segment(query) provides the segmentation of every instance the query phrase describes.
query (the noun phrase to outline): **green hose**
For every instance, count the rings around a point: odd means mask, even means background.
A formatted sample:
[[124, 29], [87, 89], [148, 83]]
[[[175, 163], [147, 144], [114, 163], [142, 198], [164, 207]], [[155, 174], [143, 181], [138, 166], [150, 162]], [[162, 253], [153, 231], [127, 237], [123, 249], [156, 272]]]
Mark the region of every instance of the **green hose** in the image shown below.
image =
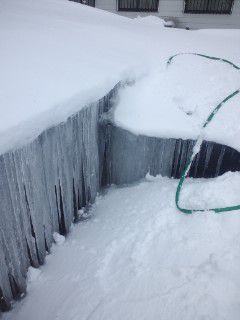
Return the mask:
[[[184, 213], [189, 214], [196, 212], [213, 211], [216, 213], [238, 210], [240, 209], [240, 205], [231, 206], [227, 207], [216, 208], [202, 209], [190, 209], [182, 208], [179, 204], [180, 196], [183, 184], [187, 176], [196, 155], [199, 153], [202, 142], [202, 135], [200, 135], [197, 140], [194, 149], [193, 147], [193, 152], [182, 174], [179, 182], [177, 188], [175, 198], [175, 202], [177, 209]], [[213, 119], [217, 113], [224, 105], [228, 101], [240, 93], [240, 88], [231, 93], [218, 104], [210, 114], [202, 127], [202, 129], [206, 128]], [[240, 67], [239, 67], [230, 61], [221, 58], [209, 56], [201, 54], [195, 53], [181, 53], [173, 56], [168, 59], [167, 65], [170, 65], [175, 57], [182, 55], [193, 55], [202, 57], [208, 59], [218, 61], [225, 63], [238, 70], [240, 70]]]

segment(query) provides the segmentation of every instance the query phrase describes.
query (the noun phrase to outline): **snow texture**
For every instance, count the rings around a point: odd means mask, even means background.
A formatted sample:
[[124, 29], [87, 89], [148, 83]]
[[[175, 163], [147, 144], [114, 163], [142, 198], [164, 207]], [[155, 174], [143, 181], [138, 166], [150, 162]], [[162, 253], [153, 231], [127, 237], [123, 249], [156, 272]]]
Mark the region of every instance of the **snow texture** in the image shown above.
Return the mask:
[[[132, 85], [124, 88], [120, 91], [117, 105], [114, 117], [116, 124], [136, 134], [140, 134], [153, 137], [170, 138], [197, 139], [201, 131], [202, 126], [215, 107], [229, 95], [240, 88], [240, 71], [225, 63], [191, 55], [182, 55], [175, 58], [169, 66], [164, 68], [158, 68]], [[240, 129], [239, 125], [240, 119], [240, 95], [238, 94], [223, 106], [205, 131], [205, 140], [212, 141], [227, 145], [240, 151]], [[216, 55], [224, 58], [224, 49]], [[240, 31], [237, 43], [240, 53]]]
[[[134, 186], [122, 188], [111, 188], [105, 196], [99, 197], [91, 209], [91, 219], [75, 226], [62, 247], [54, 247], [38, 277], [29, 287], [29, 293], [25, 299], [15, 304], [13, 311], [4, 315], [3, 320], [50, 320], [54, 319], [63, 320], [69, 319], [74, 320], [85, 319], [98, 320], [146, 319], [153, 320], [190, 320], [194, 319], [223, 320], [227, 319], [238, 320], [240, 315], [240, 281], [239, 277], [240, 259], [239, 244], [240, 217], [239, 212], [218, 215], [211, 212], [191, 215], [183, 215], [176, 210], [174, 200], [177, 180], [159, 177], [155, 178], [148, 176], [145, 181]], [[196, 206], [202, 198], [215, 205], [240, 203], [239, 185], [240, 181], [240, 173], [230, 173], [216, 179], [187, 181], [190, 184], [186, 195], [190, 196], [193, 188], [201, 186], [201, 192], [192, 197], [189, 205]]]

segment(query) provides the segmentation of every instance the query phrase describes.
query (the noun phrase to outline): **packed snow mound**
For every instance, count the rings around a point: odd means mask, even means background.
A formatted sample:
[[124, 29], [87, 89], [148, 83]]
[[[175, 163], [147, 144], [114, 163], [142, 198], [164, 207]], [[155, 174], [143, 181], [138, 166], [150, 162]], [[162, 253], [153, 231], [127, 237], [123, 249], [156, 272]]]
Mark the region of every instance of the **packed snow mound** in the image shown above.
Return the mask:
[[[13, 310], [3, 316], [3, 320], [50, 320], [55, 319], [62, 320], [73, 319], [141, 320], [146, 319], [183, 320], [222, 320], [226, 319], [239, 320], [240, 310], [239, 300], [240, 294], [240, 281], [239, 277], [240, 259], [239, 246], [240, 212], [220, 214], [206, 213], [186, 215], [180, 213], [175, 209], [174, 197], [177, 184], [176, 180], [159, 177], [155, 178], [148, 176], [146, 181], [134, 186], [122, 188], [111, 188], [104, 197], [99, 197], [91, 209], [91, 219], [75, 226], [62, 246], [53, 246], [52, 254], [47, 257], [47, 263], [41, 269], [41, 273], [28, 286], [29, 293], [25, 299], [15, 304]], [[216, 194], [211, 190], [220, 188], [224, 179], [230, 186], [233, 179], [239, 182], [239, 173], [234, 173], [211, 180], [211, 186], [202, 180], [191, 180], [191, 189], [194, 184], [202, 184], [202, 196], [208, 195], [216, 204], [224, 193]], [[239, 198], [239, 189], [232, 188], [223, 195], [229, 201]], [[192, 204], [197, 205], [199, 201], [195, 198]]]
[[[240, 88], [240, 71], [227, 64], [218, 61], [208, 60], [202, 57], [191, 55], [180, 55], [174, 59], [170, 65], [160, 66], [131, 85], [120, 90], [114, 117], [116, 124], [125, 128], [136, 134], [166, 138], [196, 139], [200, 133], [203, 125], [213, 109], [227, 96]], [[205, 132], [204, 139], [228, 145], [240, 151], [240, 93], [225, 104], [210, 124]], [[240, 32], [239, 35], [239, 43], [235, 45], [240, 48]]]
[[187, 179], [184, 185], [181, 193], [180, 202], [180, 206], [185, 208], [192, 209], [202, 209], [206, 210], [212, 208], [220, 208], [233, 206], [240, 205], [240, 195], [238, 191], [240, 183], [240, 174], [238, 173], [229, 172], [217, 178], [209, 179]]
[[163, 68], [168, 57], [179, 52], [192, 51], [215, 55], [220, 55], [239, 63], [239, 53], [240, 49], [239, 32], [224, 31], [224, 48], [222, 34], [218, 32], [205, 33], [173, 29], [161, 28], [162, 21], [158, 18], [149, 17], [136, 21], [66, 0], [1, 0], [0, 5], [0, 109], [1, 113], [0, 122], [0, 154], [12, 148], [16, 148], [32, 140], [45, 129], [66, 120], [66, 118], [90, 103], [95, 101], [106, 94], [118, 81], [135, 80], [157, 68]]

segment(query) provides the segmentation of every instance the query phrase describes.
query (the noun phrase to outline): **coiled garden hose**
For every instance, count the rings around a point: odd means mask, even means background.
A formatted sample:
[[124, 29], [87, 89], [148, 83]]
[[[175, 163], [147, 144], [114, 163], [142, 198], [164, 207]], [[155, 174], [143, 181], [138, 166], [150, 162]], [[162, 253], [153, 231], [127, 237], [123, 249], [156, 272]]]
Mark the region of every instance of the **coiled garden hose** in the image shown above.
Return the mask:
[[[232, 211], [236, 210], [240, 210], [240, 205], [216, 208], [202, 209], [189, 209], [181, 207], [179, 203], [181, 191], [185, 180], [188, 174], [196, 155], [199, 153], [203, 139], [203, 134], [202, 136], [203, 131], [209, 124], [213, 120], [215, 116], [218, 112], [225, 104], [227, 102], [235, 96], [240, 94], [240, 89], [233, 92], [223, 99], [214, 109], [210, 114], [204, 123], [202, 127], [202, 132], [198, 138], [193, 149], [193, 152], [184, 169], [177, 187], [175, 198], [175, 202], [177, 209], [186, 214], [191, 214], [195, 212], [214, 211], [212, 212], [218, 213]], [[197, 53], [181, 53], [170, 57], [167, 62], [167, 66], [169, 66], [175, 58], [181, 55], [193, 55], [201, 57], [206, 59], [218, 61], [225, 63], [234, 68], [240, 71], [240, 67], [228, 60], [216, 57], [206, 55]]]

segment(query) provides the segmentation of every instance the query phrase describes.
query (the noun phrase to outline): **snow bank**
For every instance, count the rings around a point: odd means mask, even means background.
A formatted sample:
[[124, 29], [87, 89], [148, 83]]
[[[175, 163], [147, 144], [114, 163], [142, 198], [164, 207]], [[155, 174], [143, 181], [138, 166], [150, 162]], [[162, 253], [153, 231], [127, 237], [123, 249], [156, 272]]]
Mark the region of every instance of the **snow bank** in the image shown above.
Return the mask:
[[58, 245], [62, 245], [65, 241], [65, 237], [64, 236], [59, 234], [60, 233], [54, 232], [53, 235], [54, 242]]
[[[229, 172], [217, 178], [217, 180], [213, 179], [207, 179], [209, 180], [201, 179], [198, 180], [194, 179], [188, 179], [184, 185], [182, 193], [181, 192], [180, 206], [184, 206], [186, 208], [206, 209], [213, 208], [220, 208], [238, 205], [240, 204], [240, 198], [238, 190], [240, 183], [240, 174], [238, 173]], [[209, 189], [209, 192], [205, 191]]]
[[[200, 133], [202, 127], [212, 110], [227, 96], [240, 88], [240, 71], [218, 61], [207, 60], [200, 57], [188, 55], [183, 55], [175, 58], [170, 66], [157, 69], [141, 79], [131, 86], [123, 88], [119, 93], [119, 98], [114, 116], [115, 122], [117, 125], [129, 130], [134, 133], [148, 136], [166, 138], [196, 139]], [[222, 108], [206, 130], [204, 138], [209, 141], [213, 141], [230, 146], [240, 151], [240, 129], [239, 125], [240, 121], [240, 95], [237, 95]], [[224, 50], [217, 55], [224, 57]], [[240, 31], [238, 44], [240, 44]]]
[[41, 272], [41, 271], [42, 270], [38, 269], [32, 267], [29, 267], [27, 274], [28, 287], [29, 285], [30, 287], [31, 283], [32, 283], [40, 276]]
[[[143, 107], [139, 106], [139, 97], [133, 98], [129, 97], [130, 101], [125, 107], [135, 113], [137, 118], [148, 114], [154, 116], [159, 99], [164, 98], [164, 92], [152, 96], [153, 92], [149, 88], [150, 84], [159, 92], [159, 86], [166, 89], [168, 93], [173, 86], [167, 86], [171, 80], [171, 76], [164, 73], [165, 63], [168, 57], [179, 52], [193, 51], [213, 55], [219, 55], [239, 63], [240, 44], [238, 31], [224, 31], [224, 37], [217, 31], [205, 32], [170, 29], [159, 27], [162, 23], [160, 19], [152, 17], [134, 20], [126, 18], [66, 0], [2, 0], [0, 4], [0, 89], [0, 108], [1, 113], [0, 122], [0, 153], [19, 147], [33, 140], [45, 129], [66, 120], [71, 115], [90, 103], [102, 97], [113, 88], [116, 83], [127, 78], [136, 79], [152, 70], [159, 70], [159, 78], [155, 71], [153, 79], [146, 80], [146, 91], [138, 92], [144, 85], [144, 80], [140, 81], [134, 93], [144, 94]], [[181, 60], [183, 64], [177, 68], [173, 66], [171, 73], [182, 73], [183, 81], [192, 82], [192, 73], [188, 72], [190, 79], [183, 75], [189, 62]], [[210, 100], [214, 103], [221, 97], [214, 91], [211, 96], [209, 91], [206, 103]], [[197, 85], [202, 78], [195, 62], [192, 72], [199, 75], [195, 78]], [[147, 129], [148, 133], [159, 134], [158, 128], [154, 127]], [[182, 101], [179, 107], [195, 108], [197, 101], [192, 107]], [[179, 110], [180, 123], [185, 124], [184, 116]], [[190, 137], [196, 136], [195, 128], [189, 131]], [[140, 131], [145, 130], [140, 121], [139, 128], [131, 128]], [[226, 70], [219, 67], [215, 77]], [[167, 110], [171, 115], [177, 109], [171, 110], [172, 103]], [[124, 119], [119, 119], [123, 126], [129, 126]], [[175, 98], [186, 99], [180, 95], [174, 93]], [[171, 123], [168, 127], [166, 131], [171, 133]], [[176, 85], [180, 78], [179, 75], [174, 84]], [[228, 84], [230, 76], [226, 74]], [[192, 123], [193, 128], [198, 124]]]
[[[116, 320], [129, 319], [200, 320], [205, 319], [214, 320], [239, 320], [240, 310], [239, 300], [240, 294], [240, 282], [239, 278], [240, 258], [239, 248], [240, 212], [220, 214], [206, 213], [188, 216], [180, 213], [175, 209], [174, 198], [177, 181], [161, 177], [153, 178], [148, 176], [146, 180], [140, 184], [125, 188], [112, 188], [104, 197], [100, 197], [91, 210], [92, 218], [84, 223], [76, 225], [63, 246], [54, 248], [54, 253], [47, 258], [47, 262], [38, 278], [31, 285], [31, 291], [27, 298], [15, 305], [12, 312], [4, 315], [3, 320], [26, 320], [31, 319], [40, 320], [93, 319], [91, 320], [106, 319]], [[239, 189], [231, 188], [230, 193], [223, 190], [217, 195], [214, 191], [222, 188], [223, 177], [206, 182], [199, 180], [192, 181], [191, 188], [201, 184], [201, 196], [207, 197], [216, 204], [221, 202], [223, 194], [228, 203], [240, 201]], [[232, 181], [239, 183], [240, 174], [225, 175], [225, 186], [231, 186]], [[198, 203], [198, 200], [195, 196], [192, 203], [195, 207]]]

